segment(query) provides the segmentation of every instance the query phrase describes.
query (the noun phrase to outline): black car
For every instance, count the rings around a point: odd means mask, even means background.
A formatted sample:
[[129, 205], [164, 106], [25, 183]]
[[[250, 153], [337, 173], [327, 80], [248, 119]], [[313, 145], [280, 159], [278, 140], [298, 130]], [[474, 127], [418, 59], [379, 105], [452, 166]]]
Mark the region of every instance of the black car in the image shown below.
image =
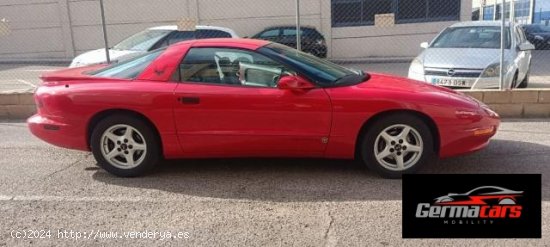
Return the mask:
[[522, 26], [526, 34], [528, 41], [535, 45], [536, 49], [546, 49], [550, 48], [550, 26], [547, 26], [539, 24], [533, 24], [529, 25], [526, 25]]
[[[326, 44], [325, 39], [322, 34], [313, 27], [307, 27], [303, 26], [305, 27], [301, 27], [301, 50], [305, 52], [309, 53], [321, 58], [326, 58], [327, 54], [327, 48]], [[260, 39], [267, 40], [286, 45], [293, 48], [297, 48], [296, 35], [296, 26], [273, 26], [266, 29], [251, 37], [255, 39]]]

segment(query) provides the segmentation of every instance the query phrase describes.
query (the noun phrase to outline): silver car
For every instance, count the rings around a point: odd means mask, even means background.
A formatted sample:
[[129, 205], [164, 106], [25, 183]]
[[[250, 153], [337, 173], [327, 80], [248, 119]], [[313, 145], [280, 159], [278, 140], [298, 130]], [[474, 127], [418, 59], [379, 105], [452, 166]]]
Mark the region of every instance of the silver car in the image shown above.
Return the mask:
[[[455, 24], [445, 29], [430, 43], [422, 43], [421, 47], [426, 48], [419, 56], [414, 59], [410, 66], [408, 76], [409, 78], [437, 85], [453, 88], [499, 88], [501, 32], [501, 21], [477, 21], [475, 22], [464, 22]], [[524, 88], [528, 86], [531, 57], [531, 52], [535, 47], [527, 40], [523, 31], [518, 25], [508, 23], [505, 27], [504, 79], [504, 88]]]

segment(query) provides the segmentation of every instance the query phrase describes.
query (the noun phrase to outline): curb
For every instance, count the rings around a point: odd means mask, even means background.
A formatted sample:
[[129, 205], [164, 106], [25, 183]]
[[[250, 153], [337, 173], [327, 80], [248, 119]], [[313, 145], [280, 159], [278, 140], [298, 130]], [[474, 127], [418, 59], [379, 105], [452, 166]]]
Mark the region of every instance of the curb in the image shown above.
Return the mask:
[[550, 89], [516, 89], [509, 91], [485, 90], [468, 91], [468, 90], [460, 91], [465, 94], [475, 98], [483, 102], [496, 112], [503, 118], [550, 118]]
[[0, 93], [0, 119], [25, 119], [31, 116], [36, 113], [36, 108], [32, 92], [25, 92], [21, 93]]
[[[550, 118], [550, 89], [520, 89], [511, 91], [485, 90], [467, 90], [462, 91], [464, 94], [469, 95], [487, 104], [492, 109], [498, 113], [503, 118]], [[35, 104], [32, 92], [16, 92], [12, 93], [0, 93], [0, 119], [25, 119], [35, 114], [36, 110]]]

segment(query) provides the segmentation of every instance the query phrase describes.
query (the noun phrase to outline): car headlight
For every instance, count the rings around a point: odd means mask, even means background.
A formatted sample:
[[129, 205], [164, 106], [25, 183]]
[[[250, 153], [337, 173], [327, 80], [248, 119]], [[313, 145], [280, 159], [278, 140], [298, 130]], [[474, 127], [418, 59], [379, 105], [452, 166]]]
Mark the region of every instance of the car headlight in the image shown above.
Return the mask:
[[418, 74], [423, 75], [424, 73], [424, 67], [422, 61], [419, 60], [421, 59], [415, 58], [412, 62], [409, 69], [409, 75], [414, 74]]
[[[496, 63], [489, 65], [483, 72], [481, 76], [482, 77], [499, 77], [500, 73], [500, 63]], [[505, 63], [505, 68], [507, 67]]]
[[536, 35], [535, 34], [534, 39], [543, 41], [544, 39], [545, 38], [539, 35]]

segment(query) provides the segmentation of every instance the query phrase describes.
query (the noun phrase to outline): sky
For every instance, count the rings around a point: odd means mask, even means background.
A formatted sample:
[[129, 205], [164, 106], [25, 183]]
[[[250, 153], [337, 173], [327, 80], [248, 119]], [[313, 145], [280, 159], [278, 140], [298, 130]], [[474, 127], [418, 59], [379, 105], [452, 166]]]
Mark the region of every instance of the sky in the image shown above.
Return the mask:
[[537, 8], [534, 10], [538, 12], [542, 7], [543, 11], [550, 11], [550, 0], [536, 0], [535, 8]]
[[[541, 7], [543, 10], [544, 11], [550, 11], [550, 0], [535, 0], [536, 2], [536, 11], [539, 11]], [[473, 6], [479, 6], [480, 2], [482, 2], [482, 0], [473, 0]], [[490, 0], [489, 0], [486, 2], [494, 2]], [[501, 2], [501, 0], [496, 0], [499, 2]], [[507, 0], [505, 1], [509, 1], [511, 0]]]

